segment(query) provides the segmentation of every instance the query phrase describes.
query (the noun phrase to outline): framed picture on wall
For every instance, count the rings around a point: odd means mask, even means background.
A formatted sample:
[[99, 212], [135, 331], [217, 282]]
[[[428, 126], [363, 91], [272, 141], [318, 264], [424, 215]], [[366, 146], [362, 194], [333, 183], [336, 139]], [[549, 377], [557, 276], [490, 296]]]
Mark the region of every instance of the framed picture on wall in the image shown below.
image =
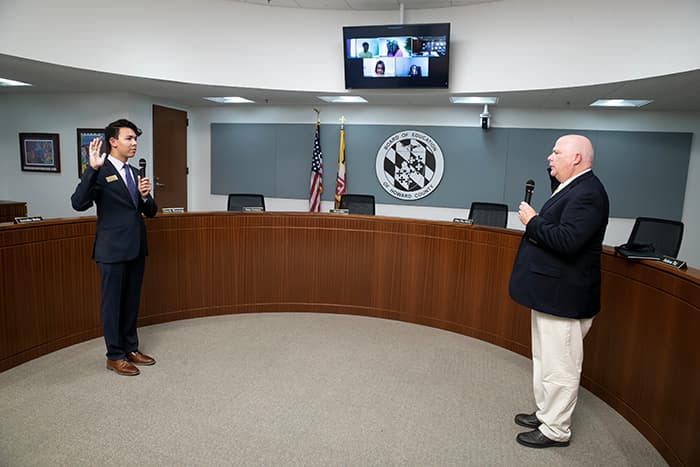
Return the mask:
[[49, 172], [56, 173], [60, 173], [60, 155], [59, 134], [55, 133], [19, 133], [21, 167], [21, 171]]
[[92, 140], [99, 137], [102, 141], [102, 152], [106, 151], [106, 147], [104, 139], [104, 129], [95, 129], [77, 128], [77, 149], [78, 171], [78, 177], [80, 178], [84, 172], [89, 162], [89, 145]]

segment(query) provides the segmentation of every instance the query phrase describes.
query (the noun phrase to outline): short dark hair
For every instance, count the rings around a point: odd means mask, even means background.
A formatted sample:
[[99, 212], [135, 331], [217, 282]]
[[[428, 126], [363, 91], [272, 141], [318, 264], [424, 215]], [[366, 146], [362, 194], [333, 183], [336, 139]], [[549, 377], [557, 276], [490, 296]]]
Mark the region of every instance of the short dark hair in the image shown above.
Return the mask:
[[142, 134], [142, 130], [137, 127], [134, 123], [126, 119], [119, 119], [107, 125], [105, 129], [105, 141], [108, 145], [110, 138], [118, 138], [120, 128], [130, 128], [135, 132], [137, 137]]

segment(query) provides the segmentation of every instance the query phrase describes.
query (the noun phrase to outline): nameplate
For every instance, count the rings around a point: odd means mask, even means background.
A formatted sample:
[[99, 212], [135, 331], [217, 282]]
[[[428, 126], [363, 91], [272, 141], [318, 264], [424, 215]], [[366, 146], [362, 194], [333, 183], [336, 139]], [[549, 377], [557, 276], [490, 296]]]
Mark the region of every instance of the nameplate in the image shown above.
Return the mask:
[[162, 208], [162, 212], [165, 213], [184, 213], [185, 211], [184, 207], [164, 207], [166, 208]]
[[454, 218], [453, 221], [453, 222], [458, 223], [471, 225], [473, 224], [473, 220], [471, 219], [458, 218]]
[[330, 213], [341, 214], [349, 214], [349, 209], [341, 208], [337, 208], [339, 209], [330, 209], [329, 211]]
[[264, 212], [264, 208], [260, 206], [244, 206], [242, 209], [243, 211], [248, 212]]
[[687, 266], [686, 262], [678, 259], [666, 256], [660, 259], [661, 262], [670, 266], [674, 267], [678, 269], [682, 269], [686, 267]]
[[22, 224], [42, 221], [44, 219], [40, 216], [31, 216], [29, 217], [15, 217], [14, 219], [14, 223], [17, 224]]

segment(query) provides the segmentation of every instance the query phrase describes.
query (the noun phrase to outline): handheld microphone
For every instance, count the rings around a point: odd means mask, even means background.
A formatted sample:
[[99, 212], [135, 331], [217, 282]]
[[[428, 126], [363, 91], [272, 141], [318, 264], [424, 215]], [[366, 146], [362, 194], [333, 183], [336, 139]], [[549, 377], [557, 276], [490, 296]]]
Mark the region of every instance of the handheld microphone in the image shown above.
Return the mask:
[[138, 162], [139, 168], [139, 174], [141, 178], [145, 178], [146, 174], [146, 166], [147, 162], [144, 158], [140, 158]]
[[525, 188], [525, 192], [524, 201], [529, 204], [531, 203], [531, 200], [535, 185], [535, 182], [531, 179], [526, 181]]

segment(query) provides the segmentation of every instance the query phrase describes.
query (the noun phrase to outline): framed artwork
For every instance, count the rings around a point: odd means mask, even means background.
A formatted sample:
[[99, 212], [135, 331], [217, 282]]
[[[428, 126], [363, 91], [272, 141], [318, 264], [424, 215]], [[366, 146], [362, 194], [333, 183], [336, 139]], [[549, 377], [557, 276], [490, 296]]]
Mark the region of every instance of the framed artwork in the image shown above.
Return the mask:
[[60, 173], [60, 157], [59, 134], [53, 133], [19, 133], [21, 166], [21, 171], [49, 172], [56, 173]]
[[80, 178], [84, 172], [88, 164], [89, 158], [89, 145], [92, 140], [99, 137], [102, 141], [102, 152], [104, 152], [106, 147], [104, 139], [105, 129], [95, 129], [77, 128], [77, 143], [78, 177]]

